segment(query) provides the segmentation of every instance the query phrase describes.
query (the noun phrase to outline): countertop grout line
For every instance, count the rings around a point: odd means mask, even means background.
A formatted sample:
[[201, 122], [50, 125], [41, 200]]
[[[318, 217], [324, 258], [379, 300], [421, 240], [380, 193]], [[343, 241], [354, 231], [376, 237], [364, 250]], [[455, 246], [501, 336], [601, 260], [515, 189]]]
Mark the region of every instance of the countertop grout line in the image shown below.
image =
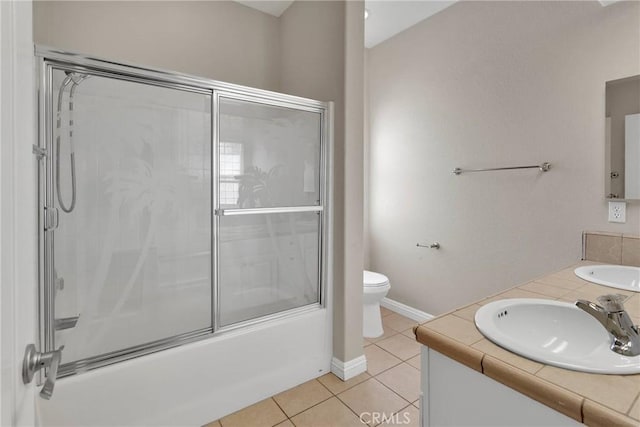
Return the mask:
[[[535, 281], [531, 281], [519, 286], [518, 289], [520, 289], [538, 294], [539, 294], [546, 297], [561, 298], [573, 292], [580, 288], [573, 289], [569, 289], [545, 283]], [[524, 286], [529, 285], [527, 284], [534, 283], [564, 291], [564, 293], [558, 297], [554, 297], [544, 293], [534, 290], [524, 288]]]
[[535, 363], [541, 365], [540, 367], [535, 370], [535, 372], [530, 372], [524, 369], [519, 366], [504, 360], [495, 355], [492, 355], [474, 346], [476, 344], [484, 340], [490, 343], [503, 350], [508, 351], [508, 350], [503, 349], [494, 343], [490, 340], [484, 338], [469, 346], [470, 347], [482, 353], [481, 363], [482, 371], [484, 375], [484, 367], [482, 364], [485, 356], [489, 356], [501, 361], [506, 364], [522, 371], [528, 373], [546, 381], [545, 379], [537, 376], [537, 373], [545, 367], [546, 365], [540, 362], [530, 359], [524, 357], [516, 353], [511, 353], [518, 357]]
[[630, 417], [631, 417], [630, 414], [631, 411], [634, 407], [636, 403], [640, 402], [640, 391], [636, 397], [636, 399], [632, 402], [630, 407], [626, 414]]
[[[471, 347], [472, 345], [477, 343], [481, 341], [486, 337], [483, 336], [478, 340], [473, 342], [470, 344], [468, 344], [460, 340], [454, 336], [448, 334], [440, 331], [428, 326], [429, 325], [423, 325], [431, 331], [439, 334], [460, 344], [464, 346]], [[469, 322], [473, 324], [473, 327], [477, 329], [477, 328], [473, 322]]]
[[[580, 398], [580, 413], [581, 421], [584, 421], [582, 406], [583, 408], [584, 403], [587, 398], [580, 393], [570, 390], [563, 386], [550, 381], [548, 379], [540, 377], [536, 374], [532, 374], [495, 356], [484, 353], [482, 360], [484, 361], [484, 356], [490, 357], [503, 364], [514, 367], [524, 374], [532, 377], [541, 382], [561, 389], [569, 395], [574, 395]], [[511, 385], [485, 374], [489, 378], [514, 390], [527, 396], [527, 393], [517, 390]], [[532, 397], [528, 396], [529, 398], [549, 407], [546, 403]], [[543, 365], [541, 369], [548, 365]], [[557, 412], [562, 413], [562, 412], [556, 409]], [[484, 373], [484, 365], [483, 367], [483, 375]], [[571, 417], [565, 413], [567, 416]]]

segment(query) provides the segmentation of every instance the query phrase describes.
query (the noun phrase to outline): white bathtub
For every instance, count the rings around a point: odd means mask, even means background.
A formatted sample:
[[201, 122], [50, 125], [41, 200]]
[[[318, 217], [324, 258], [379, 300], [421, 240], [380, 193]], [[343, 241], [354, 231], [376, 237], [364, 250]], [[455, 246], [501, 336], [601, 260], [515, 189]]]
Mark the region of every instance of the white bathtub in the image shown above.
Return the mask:
[[220, 336], [134, 359], [59, 380], [56, 385], [53, 397], [50, 401], [37, 398], [37, 411], [40, 425], [47, 426], [163, 425], [200, 426], [246, 406], [301, 383], [329, 372], [332, 353], [330, 309], [318, 309], [236, 330]]

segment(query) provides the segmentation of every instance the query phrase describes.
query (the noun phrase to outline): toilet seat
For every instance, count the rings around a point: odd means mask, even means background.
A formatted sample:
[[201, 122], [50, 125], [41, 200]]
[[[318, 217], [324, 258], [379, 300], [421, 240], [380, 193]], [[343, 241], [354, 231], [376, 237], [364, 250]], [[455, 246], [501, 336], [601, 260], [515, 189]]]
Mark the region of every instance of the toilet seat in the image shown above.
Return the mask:
[[379, 273], [363, 270], [363, 286], [367, 288], [376, 287], [383, 287], [389, 285], [389, 279], [385, 276]]

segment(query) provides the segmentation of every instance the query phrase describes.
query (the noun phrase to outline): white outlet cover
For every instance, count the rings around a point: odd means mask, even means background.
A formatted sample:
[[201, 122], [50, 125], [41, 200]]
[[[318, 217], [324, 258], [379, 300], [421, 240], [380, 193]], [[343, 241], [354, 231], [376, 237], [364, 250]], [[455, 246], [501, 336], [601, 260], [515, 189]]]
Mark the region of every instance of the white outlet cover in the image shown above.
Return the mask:
[[626, 202], [609, 202], [609, 208], [608, 221], [616, 223], [626, 223]]

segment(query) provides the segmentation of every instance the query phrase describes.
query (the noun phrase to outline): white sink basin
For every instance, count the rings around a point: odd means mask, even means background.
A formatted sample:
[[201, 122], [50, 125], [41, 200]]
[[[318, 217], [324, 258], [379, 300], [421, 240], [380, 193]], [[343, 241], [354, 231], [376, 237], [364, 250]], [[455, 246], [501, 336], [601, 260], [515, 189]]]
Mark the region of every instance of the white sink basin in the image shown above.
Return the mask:
[[475, 323], [482, 334], [497, 345], [527, 358], [546, 364], [578, 371], [606, 374], [633, 374], [640, 373], [640, 356], [630, 357], [613, 352], [610, 348], [611, 336], [597, 320], [571, 303], [539, 299], [505, 299], [490, 303], [480, 308], [475, 314]]
[[574, 271], [577, 276], [587, 281], [606, 286], [636, 292], [640, 292], [640, 267], [636, 267], [617, 265], [594, 265], [590, 266], [577, 267]]

